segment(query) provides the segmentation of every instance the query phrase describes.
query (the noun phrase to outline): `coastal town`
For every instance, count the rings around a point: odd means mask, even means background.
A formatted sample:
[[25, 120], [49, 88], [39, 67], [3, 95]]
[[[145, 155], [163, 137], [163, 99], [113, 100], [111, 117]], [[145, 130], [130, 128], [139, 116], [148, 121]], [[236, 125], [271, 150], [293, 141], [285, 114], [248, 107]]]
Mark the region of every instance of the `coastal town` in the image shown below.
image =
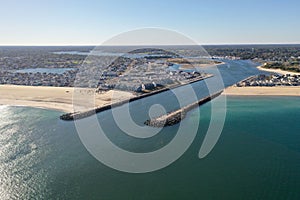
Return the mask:
[[[132, 57], [124, 56], [113, 57], [105, 56], [92, 56], [88, 58], [80, 56], [75, 54], [72, 61], [72, 55], [61, 53], [63, 54], [51, 53], [52, 52], [38, 54], [37, 59], [30, 59], [30, 56], [21, 55], [18, 57], [4, 57], [0, 58], [0, 64], [4, 66], [0, 71], [0, 84], [34, 86], [77, 87], [96, 88], [98, 92], [103, 92], [114, 89], [139, 93], [145, 93], [175, 85], [185, 84], [189, 82], [194, 82], [209, 77], [209, 75], [198, 71], [190, 64], [189, 69], [181, 69], [179, 64], [170, 62], [169, 58], [178, 58], [178, 55], [166, 51], [153, 49], [142, 49], [131, 52]], [[64, 70], [63, 73], [57, 73], [58, 70]], [[103, 64], [105, 60], [112, 61], [107, 63]], [[212, 65], [215, 62], [209, 61]], [[47, 56], [47, 60], [42, 58]], [[20, 64], [24, 62], [27, 65]]]
[[[190, 56], [194, 56], [204, 51], [193, 47], [182, 47], [168, 51], [157, 48], [144, 48], [136, 49], [123, 56], [112, 57], [108, 56], [87, 56], [93, 47], [12, 47], [6, 48], [2, 47], [0, 50], [0, 84], [15, 85], [38, 86], [69, 87], [80, 86], [78, 87], [96, 88], [98, 92], [109, 91], [107, 90], [115, 89], [140, 93], [148, 92], [170, 86], [187, 82], [193, 82], [208, 77], [206, 74], [195, 69], [195, 66], [204, 61], [199, 61], [189, 63], [189, 60], [180, 58], [175, 52], [180, 52]], [[237, 59], [249, 59], [259, 62], [265, 62], [262, 68], [275, 69], [285, 69], [295, 71], [299, 70], [300, 55], [298, 51], [300, 47], [296, 45], [275, 46], [244, 45], [246, 46], [206, 46], [207, 51], [212, 55], [207, 65], [219, 64], [222, 59], [234, 60]], [[238, 83], [237, 86], [276, 86], [280, 85], [289, 86], [294, 86], [299, 85], [299, 76], [295, 75], [280, 75], [274, 74], [270, 76], [261, 75], [256, 77], [252, 77], [243, 82]], [[109, 64], [102, 64], [105, 59], [111, 61]], [[110, 52], [117, 52], [115, 48], [111, 48]], [[91, 73], [95, 80], [91, 82]], [[65, 70], [58, 74], [58, 70]], [[187, 64], [193, 67], [186, 67]]]
[[274, 74], [268, 75], [260, 74], [262, 75], [252, 76], [250, 77], [237, 83], [236, 86], [239, 87], [262, 87], [262, 86], [266, 87], [285, 86], [300, 86], [300, 75], [294, 75], [288, 74], [284, 75]]
[[[61, 50], [65, 50], [65, 48], [49, 47], [0, 47], [0, 84], [13, 85], [40, 86], [67, 87], [73, 87], [76, 74], [79, 66], [83, 63], [85, 56], [77, 55], [60, 54], [56, 54], [55, 51]], [[62, 73], [59, 71], [64, 71]], [[60, 73], [57, 73], [58, 70]]]
[[187, 81], [191, 82], [205, 78], [207, 74], [199, 72], [195, 70], [190, 70], [188, 71], [180, 69], [176, 64], [168, 63], [162, 60], [152, 62], [145, 58], [143, 59], [135, 60], [133, 65], [131, 65], [128, 67], [121, 67], [122, 73], [113, 66], [102, 72], [99, 83], [98, 88], [99, 91], [103, 90], [114, 89], [129, 91], [138, 92], [146, 92], [152, 91], [156, 89], [163, 88], [176, 84], [183, 84], [187, 82]]
[[43, 86], [64, 87], [72, 87], [74, 86], [74, 82], [76, 75], [77, 70], [71, 70], [65, 72], [61, 74], [53, 73], [45, 73], [47, 72], [42, 73], [38, 72], [34, 73], [27, 73], [4, 71], [0, 71], [0, 84], [16, 85], [37, 86]]
[[[211, 66], [220, 65], [219, 69], [230, 71], [227, 64], [221, 65], [227, 62], [243, 64], [243, 52], [248, 52], [249, 47], [245, 47], [244, 51], [231, 47], [236, 54], [225, 54], [228, 50], [221, 50], [226, 47], [214, 48], [213, 52], [209, 47], [212, 57], [193, 57], [203, 53], [203, 49], [198, 50], [194, 47], [177, 47], [178, 49], [173, 51], [151, 48], [140, 48], [121, 55], [116, 47], [106, 47], [103, 51], [91, 52], [92, 47], [38, 47], [34, 48], [24, 47], [0, 47], [0, 81], [2, 96], [2, 104], [35, 106], [56, 109], [66, 112], [60, 119], [71, 120], [84, 117], [109, 109], [114, 106], [119, 106], [129, 101], [133, 101], [171, 89], [203, 80], [213, 76], [210, 72]], [[300, 79], [298, 73], [282, 75], [277, 73], [257, 71], [252, 68], [252, 76], [236, 84], [237, 87], [226, 88], [223, 93], [227, 95], [242, 94], [260, 94], [265, 92], [255, 92], [259, 86], [270, 95], [282, 94], [287, 95], [298, 95], [298, 90]], [[96, 104], [86, 107], [83, 102], [79, 102], [80, 113], [73, 112], [72, 101], [74, 88], [79, 89], [85, 99], [87, 94], [94, 94]], [[280, 47], [280, 51], [287, 51], [291, 53], [283, 55], [298, 55], [288, 47]], [[182, 57], [173, 52], [179, 52], [189, 57]], [[247, 62], [249, 66], [254, 64], [255, 60]], [[117, 97], [112, 101], [112, 92]], [[267, 54], [271, 56], [270, 52], [265, 48]], [[26, 91], [31, 91], [27, 95]]]
[[264, 63], [263, 68], [270, 69], [280, 69], [286, 71], [294, 72], [299, 73], [300, 71], [300, 46], [296, 44], [284, 45], [273, 45], [226, 45], [206, 46], [206, 49], [213, 58], [222, 59], [232, 59], [251, 60], [258, 63]]

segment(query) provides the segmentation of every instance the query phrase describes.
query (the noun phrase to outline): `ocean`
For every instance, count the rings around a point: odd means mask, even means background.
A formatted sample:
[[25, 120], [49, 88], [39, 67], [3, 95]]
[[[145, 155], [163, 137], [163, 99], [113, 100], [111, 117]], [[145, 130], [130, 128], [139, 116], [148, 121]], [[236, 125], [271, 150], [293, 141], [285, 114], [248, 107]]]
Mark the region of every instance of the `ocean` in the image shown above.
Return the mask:
[[[200, 121], [197, 110], [191, 111], [182, 123], [187, 125], [199, 124], [198, 132], [192, 144], [180, 158], [170, 165], [160, 170], [148, 173], [136, 174], [121, 172], [110, 168], [98, 161], [86, 150], [78, 136], [74, 123], [59, 120], [60, 112], [34, 108], [0, 106], [0, 199], [117, 199], [238, 199], [300, 199], [300, 193], [300, 123], [300, 97], [235, 97], [227, 97], [227, 105], [226, 120], [221, 136], [212, 151], [204, 159], [199, 159], [198, 154], [211, 119], [211, 102], [200, 107]], [[119, 146], [134, 152], [146, 152], [154, 149], [158, 149], [169, 143], [174, 137], [178, 126], [168, 127], [162, 130], [158, 137], [153, 138], [142, 143], [138, 139], [125, 136], [115, 125], [111, 116], [111, 111], [106, 111], [97, 115], [109, 135], [106, 135]], [[229, 61], [229, 65], [220, 67], [225, 85], [229, 85], [236, 81], [257, 72], [253, 64], [246, 61]], [[169, 109], [173, 109], [178, 106], [172, 99], [172, 92], [143, 99], [132, 103], [130, 111], [137, 123], [141, 123], [145, 120], [146, 114], [143, 110], [158, 100]], [[198, 96], [202, 95], [201, 83], [195, 83], [194, 87]], [[191, 132], [186, 128], [186, 135]]]

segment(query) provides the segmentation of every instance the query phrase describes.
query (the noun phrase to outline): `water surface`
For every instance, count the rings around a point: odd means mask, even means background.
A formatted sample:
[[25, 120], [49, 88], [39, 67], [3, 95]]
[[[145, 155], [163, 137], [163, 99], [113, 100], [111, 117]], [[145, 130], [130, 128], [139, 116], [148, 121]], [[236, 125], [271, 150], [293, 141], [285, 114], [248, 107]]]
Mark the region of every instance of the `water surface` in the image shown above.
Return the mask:
[[[203, 159], [198, 158], [199, 150], [209, 125], [211, 114], [211, 103], [206, 104], [200, 108], [200, 122], [194, 109], [181, 123], [188, 125], [199, 124], [200, 128], [193, 143], [180, 159], [164, 169], [155, 172], [144, 174], [128, 174], [111, 169], [99, 162], [89, 154], [82, 144], [78, 136], [73, 122], [67, 122], [57, 119], [61, 112], [31, 108], [0, 106], [0, 199], [149, 199], [277, 199], [300, 199], [300, 126], [298, 122], [300, 117], [300, 97], [227, 97], [227, 115], [224, 128], [217, 144], [211, 153]], [[111, 140], [120, 147], [135, 152], [145, 152], [161, 148], [173, 139], [178, 126], [168, 127], [162, 130], [157, 136], [143, 141], [129, 137], [116, 126], [110, 111], [106, 111], [96, 115]], [[171, 91], [169, 91], [130, 103], [130, 110], [132, 117], [138, 124], [142, 124], [148, 117], [148, 108], [158, 102], [164, 106], [169, 111], [178, 107], [178, 102]], [[218, 67], [224, 80], [224, 85], [228, 86], [251, 75], [259, 73], [254, 64], [248, 61], [227, 61], [227, 64]], [[205, 82], [193, 83], [194, 90], [199, 98], [208, 94]], [[185, 87], [175, 88], [184, 94]], [[211, 68], [202, 68], [206, 72], [210, 72]], [[187, 129], [185, 134], [189, 134], [191, 130]]]
[[[85, 150], [78, 137], [73, 123], [58, 120], [59, 112], [30, 108], [1, 106], [0, 135], [0, 169], [1, 173], [0, 190], [1, 199], [29, 199], [33, 198], [44, 199], [188, 199], [300, 199], [300, 173], [300, 125], [298, 121], [300, 114], [300, 97], [229, 97], [228, 102], [226, 123], [220, 139], [211, 153], [205, 159], [199, 159], [197, 155], [210, 121], [210, 103], [201, 107], [201, 121], [196, 121], [195, 112], [191, 112], [182, 123], [200, 123], [200, 128], [193, 144], [181, 158], [166, 168], [155, 172], [144, 174], [129, 174], [116, 171], [105, 166], [97, 161]], [[152, 146], [159, 147], [173, 138], [172, 128], [168, 128], [155, 140], [148, 141], [146, 146], [136, 144], [133, 140], [123, 140], [121, 145], [129, 148], [135, 146], [134, 150], [143, 151]], [[118, 142], [120, 133], [107, 122], [110, 128], [111, 140]], [[100, 120], [104, 116], [99, 115]], [[186, 130], [187, 135], [190, 130]]]

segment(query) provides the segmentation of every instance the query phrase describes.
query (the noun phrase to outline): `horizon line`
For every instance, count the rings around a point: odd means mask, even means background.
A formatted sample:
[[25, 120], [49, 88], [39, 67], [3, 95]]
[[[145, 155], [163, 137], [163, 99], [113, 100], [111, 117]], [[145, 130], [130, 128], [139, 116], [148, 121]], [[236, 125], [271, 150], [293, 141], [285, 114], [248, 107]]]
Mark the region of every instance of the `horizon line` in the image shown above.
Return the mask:
[[124, 45], [124, 44], [117, 45], [113, 45], [91, 44], [0, 44], [0, 47], [11, 46], [11, 47], [15, 46], [34, 47], [41, 47], [50, 46], [48, 47], [54, 46], [52, 47], [59, 46], [70, 46], [68, 47], [75, 46], [196, 46], [200, 45], [199, 46], [205, 45], [204, 46], [212, 45], [213, 46], [222, 45], [226, 46], [227, 45], [300, 45], [300, 42], [296, 43], [213, 43], [193, 44], [128, 44]]

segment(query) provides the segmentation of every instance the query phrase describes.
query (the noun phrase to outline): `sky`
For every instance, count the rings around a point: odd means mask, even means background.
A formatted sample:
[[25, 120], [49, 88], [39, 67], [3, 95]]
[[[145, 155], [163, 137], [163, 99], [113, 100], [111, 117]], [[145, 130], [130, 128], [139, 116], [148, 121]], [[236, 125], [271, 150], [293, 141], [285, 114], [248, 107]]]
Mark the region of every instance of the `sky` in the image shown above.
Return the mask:
[[104, 0], [0, 0], [0, 45], [99, 45], [117, 35], [133, 30], [152, 27], [176, 31], [194, 40], [200, 44], [233, 44], [300, 43], [300, 0], [251, 0], [246, 1], [240, 0], [187, 0], [183, 1], [173, 0]]

